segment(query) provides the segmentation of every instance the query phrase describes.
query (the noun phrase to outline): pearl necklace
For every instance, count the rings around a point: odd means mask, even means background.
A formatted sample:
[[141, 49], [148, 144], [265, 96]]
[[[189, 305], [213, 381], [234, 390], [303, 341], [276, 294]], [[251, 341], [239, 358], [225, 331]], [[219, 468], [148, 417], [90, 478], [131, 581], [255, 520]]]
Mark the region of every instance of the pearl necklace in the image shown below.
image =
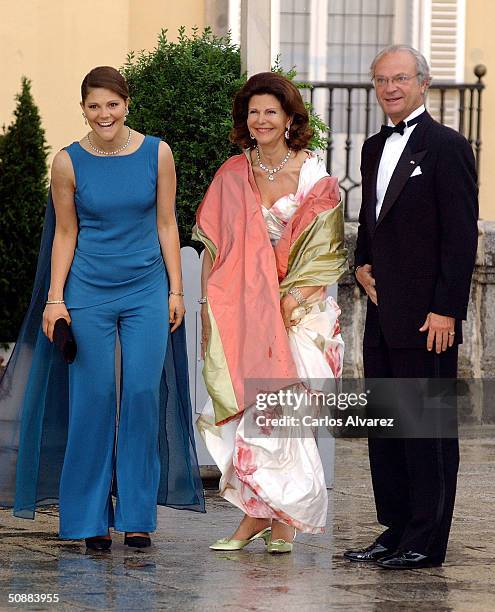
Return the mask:
[[287, 153], [285, 157], [282, 161], [278, 166], [274, 168], [270, 168], [262, 163], [260, 157], [259, 148], [256, 144], [255, 150], [256, 148], [256, 152], [257, 160], [259, 165], [262, 170], [268, 173], [268, 180], [274, 181], [274, 175], [281, 170], [285, 165], [289, 159], [292, 152], [292, 149], [289, 148]]
[[117, 149], [112, 151], [106, 151], [99, 148], [94, 145], [91, 141], [90, 137], [90, 133], [87, 134], [87, 139], [90, 146], [93, 150], [99, 154], [104, 155], [116, 155], [128, 147], [130, 143], [131, 139], [131, 130], [132, 129], [128, 128], [128, 132], [129, 131], [127, 140], [125, 144]]

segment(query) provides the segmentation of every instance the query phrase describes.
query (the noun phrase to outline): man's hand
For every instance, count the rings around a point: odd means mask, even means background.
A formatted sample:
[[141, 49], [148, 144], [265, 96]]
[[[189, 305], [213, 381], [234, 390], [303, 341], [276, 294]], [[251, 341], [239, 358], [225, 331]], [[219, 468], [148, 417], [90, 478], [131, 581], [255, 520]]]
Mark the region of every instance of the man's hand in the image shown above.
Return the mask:
[[363, 288], [368, 296], [375, 305], [378, 303], [377, 298], [377, 293], [375, 287], [375, 280], [372, 274], [372, 267], [369, 263], [362, 266], [359, 266], [355, 273], [356, 278]]
[[427, 350], [431, 351], [433, 348], [434, 343], [437, 355], [453, 345], [455, 333], [454, 331], [455, 319], [452, 317], [444, 316], [429, 312], [424, 324], [418, 331], [423, 332], [428, 331], [427, 342]]

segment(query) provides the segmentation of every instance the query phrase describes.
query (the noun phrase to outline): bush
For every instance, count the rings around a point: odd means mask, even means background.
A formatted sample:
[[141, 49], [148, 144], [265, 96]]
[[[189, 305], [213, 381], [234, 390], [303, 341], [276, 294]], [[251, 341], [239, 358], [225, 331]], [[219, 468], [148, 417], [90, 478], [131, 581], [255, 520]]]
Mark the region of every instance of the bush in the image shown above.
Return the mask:
[[[231, 111], [234, 95], [246, 81], [246, 76], [241, 74], [240, 49], [226, 37], [216, 37], [208, 27], [200, 35], [196, 29], [190, 38], [185, 35], [185, 28], [180, 28], [178, 42], [168, 42], [166, 30], [161, 31], [156, 48], [152, 51], [129, 55], [122, 71], [129, 84], [131, 102], [128, 125], [141, 132], [160, 137], [170, 144], [175, 157], [178, 181], [176, 202], [181, 245], [191, 245], [198, 249], [197, 243], [192, 244], [190, 238], [196, 210], [204, 195], [217, 169], [230, 156], [240, 152], [238, 147], [230, 143], [228, 138], [232, 123]], [[316, 134], [311, 144], [312, 148], [326, 148], [327, 142], [323, 134], [328, 129], [317, 116], [313, 114], [309, 117]], [[294, 69], [284, 74], [278, 61], [273, 69], [294, 80], [296, 73]]]
[[129, 84], [131, 102], [127, 125], [141, 132], [159, 137], [168, 142], [172, 148], [176, 164], [178, 184], [176, 205], [181, 242], [183, 246], [191, 244], [190, 236], [196, 209], [203, 197], [214, 174], [223, 161], [238, 152], [238, 148], [230, 143], [228, 137], [231, 126], [230, 114], [234, 95], [245, 81], [240, 75], [241, 66], [239, 49], [226, 38], [214, 36], [208, 27], [200, 36], [196, 29], [191, 37], [186, 37], [185, 28], [180, 28], [178, 43], [168, 42], [165, 29], [159, 36], [157, 46], [152, 52], [141, 52], [138, 57], [131, 53], [122, 71]]
[[48, 190], [47, 169], [47, 148], [38, 110], [32, 98], [30, 81], [23, 76], [21, 93], [16, 96], [16, 106], [13, 123], [0, 134], [0, 295], [2, 296], [0, 308], [0, 341], [4, 342], [16, 339], [21, 322], [30, 300], [36, 266]]

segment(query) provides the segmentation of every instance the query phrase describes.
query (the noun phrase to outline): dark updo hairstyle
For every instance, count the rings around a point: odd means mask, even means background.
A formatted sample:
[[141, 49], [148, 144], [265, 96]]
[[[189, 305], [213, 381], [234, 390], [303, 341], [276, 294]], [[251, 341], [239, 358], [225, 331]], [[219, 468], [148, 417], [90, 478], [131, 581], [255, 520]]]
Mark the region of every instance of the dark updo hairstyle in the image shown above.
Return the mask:
[[253, 95], [271, 94], [277, 98], [286, 114], [292, 119], [287, 144], [292, 150], [300, 150], [307, 147], [313, 135], [313, 131], [309, 124], [309, 116], [299, 91], [295, 85], [288, 79], [279, 74], [271, 72], [263, 72], [252, 76], [236, 95], [233, 104], [233, 126], [230, 136], [231, 141], [243, 148], [248, 148], [254, 144], [255, 140], [251, 139], [247, 125], [249, 101]]
[[84, 78], [81, 85], [81, 97], [83, 102], [85, 101], [91, 89], [98, 88], [104, 88], [113, 92], [126, 101], [129, 97], [129, 92], [127, 83], [124, 77], [115, 68], [108, 66], [100, 66], [92, 69]]

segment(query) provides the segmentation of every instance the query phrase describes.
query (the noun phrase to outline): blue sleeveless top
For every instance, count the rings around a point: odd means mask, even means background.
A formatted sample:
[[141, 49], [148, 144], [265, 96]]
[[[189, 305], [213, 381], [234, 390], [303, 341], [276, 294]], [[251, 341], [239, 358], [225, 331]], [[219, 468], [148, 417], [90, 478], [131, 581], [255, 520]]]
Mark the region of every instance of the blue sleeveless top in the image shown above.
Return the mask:
[[138, 149], [131, 154], [118, 156], [96, 156], [85, 150], [77, 141], [66, 148], [73, 165], [76, 183], [75, 200], [79, 229], [76, 249], [64, 291], [64, 298], [68, 308], [78, 308], [92, 306], [115, 300], [148, 287], [153, 284], [166, 282], [165, 271], [157, 230], [156, 207], [159, 138], [146, 136]]

